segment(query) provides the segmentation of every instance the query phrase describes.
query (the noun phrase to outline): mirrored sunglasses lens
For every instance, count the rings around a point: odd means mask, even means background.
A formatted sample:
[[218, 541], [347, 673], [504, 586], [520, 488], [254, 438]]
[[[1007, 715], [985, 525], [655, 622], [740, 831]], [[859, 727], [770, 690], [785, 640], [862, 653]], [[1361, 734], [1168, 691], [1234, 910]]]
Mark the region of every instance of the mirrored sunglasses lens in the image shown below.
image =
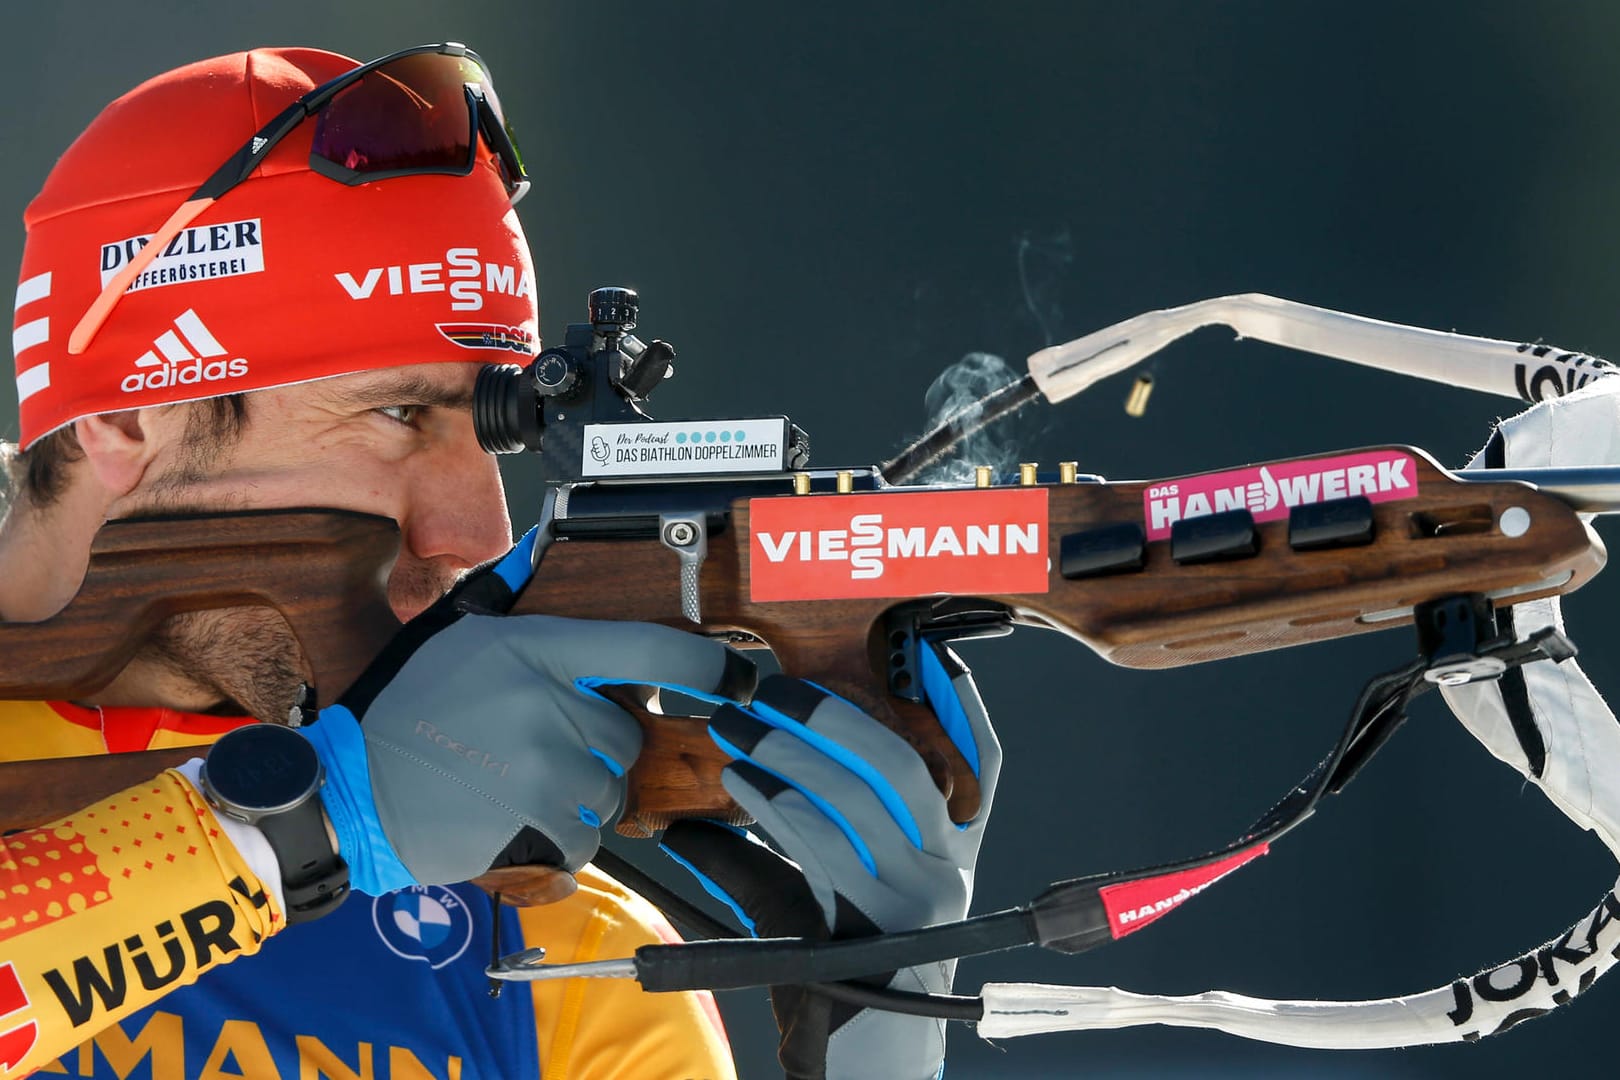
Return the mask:
[[468, 59], [437, 54], [422, 54], [400, 58], [366, 74], [327, 103], [318, 115], [311, 154], [359, 176], [407, 171], [467, 173], [472, 163], [472, 131], [465, 84], [486, 79], [479, 67]]

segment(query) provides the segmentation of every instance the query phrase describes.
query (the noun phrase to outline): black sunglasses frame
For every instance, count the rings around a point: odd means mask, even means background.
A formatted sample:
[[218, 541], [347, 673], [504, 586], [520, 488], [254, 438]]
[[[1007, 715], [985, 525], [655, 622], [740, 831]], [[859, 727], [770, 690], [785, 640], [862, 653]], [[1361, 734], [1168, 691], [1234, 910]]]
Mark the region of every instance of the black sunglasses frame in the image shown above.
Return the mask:
[[[343, 91], [358, 83], [365, 76], [400, 59], [429, 53], [469, 59], [489, 77], [489, 69], [478, 54], [461, 43], [449, 42], [409, 48], [369, 61], [310, 90], [274, 117], [197, 189], [192, 198], [217, 199], [247, 179], [273, 149], [305, 120], [315, 115]], [[477, 159], [477, 135], [482, 134], [505, 168], [508, 192], [514, 205], [526, 193], [529, 182], [519, 154], [502, 117], [497, 114], [487, 93], [471, 84], [467, 88], [471, 147], [466, 168], [450, 175], [469, 175]], [[360, 173], [313, 155], [309, 166], [321, 175], [351, 186], [371, 181], [435, 171], [420, 169], [388, 170]]]

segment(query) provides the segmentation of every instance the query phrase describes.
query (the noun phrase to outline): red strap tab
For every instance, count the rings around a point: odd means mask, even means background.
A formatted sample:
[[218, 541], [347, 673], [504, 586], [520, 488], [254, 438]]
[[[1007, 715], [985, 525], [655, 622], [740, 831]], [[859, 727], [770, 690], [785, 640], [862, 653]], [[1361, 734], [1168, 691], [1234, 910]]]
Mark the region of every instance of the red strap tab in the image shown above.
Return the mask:
[[189, 736], [217, 735], [254, 721], [249, 717], [232, 717], [190, 713], [159, 707], [86, 707], [67, 702], [55, 701], [47, 703], [57, 714], [79, 726], [101, 730], [106, 748], [111, 754], [145, 750], [151, 747], [153, 738], [158, 731], [170, 731]]
[[1104, 887], [1098, 891], [1109, 918], [1111, 934], [1116, 940], [1148, 924], [1174, 909], [1207, 887], [1255, 858], [1268, 853], [1270, 845], [1262, 843], [1220, 860], [1191, 869]]
[[[19, 1064], [32, 1048], [36, 1040], [38, 1032], [37, 1021], [29, 1020], [0, 1031], [0, 1071], [9, 1070]], [[0, 1017], [5, 1017], [28, 1008], [31, 1003], [10, 961], [0, 964]]]

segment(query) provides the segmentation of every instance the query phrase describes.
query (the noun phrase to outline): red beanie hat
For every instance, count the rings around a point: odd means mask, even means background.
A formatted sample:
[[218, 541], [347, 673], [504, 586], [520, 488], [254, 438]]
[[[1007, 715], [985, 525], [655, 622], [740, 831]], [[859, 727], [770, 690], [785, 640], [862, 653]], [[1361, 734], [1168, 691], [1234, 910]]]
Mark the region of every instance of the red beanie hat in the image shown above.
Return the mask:
[[377, 368], [442, 361], [491, 361], [530, 351], [539, 331], [534, 276], [526, 241], [499, 173], [480, 164], [470, 176], [412, 175], [348, 187], [308, 169], [314, 122], [302, 123], [268, 155], [260, 169], [209, 207], [137, 278], [83, 354], [68, 354], [68, 335], [113, 275], [192, 192], [277, 113], [311, 88], [358, 65], [346, 57], [311, 49], [261, 49], [187, 65], [148, 81], [108, 106], [64, 154], [25, 213], [27, 236], [16, 299], [13, 336], [23, 447], [82, 416], [266, 388]]

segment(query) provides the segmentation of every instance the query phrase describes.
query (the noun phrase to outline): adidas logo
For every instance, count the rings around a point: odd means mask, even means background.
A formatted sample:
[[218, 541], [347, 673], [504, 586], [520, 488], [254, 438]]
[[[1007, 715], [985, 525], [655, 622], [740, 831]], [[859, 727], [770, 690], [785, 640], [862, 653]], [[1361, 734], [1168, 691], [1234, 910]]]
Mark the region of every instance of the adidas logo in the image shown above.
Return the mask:
[[219, 381], [248, 375], [248, 361], [243, 358], [222, 359], [228, 354], [193, 310], [189, 309], [174, 319], [174, 326], [154, 339], [154, 346], [133, 362], [137, 369], [122, 380], [120, 387], [126, 393]]

